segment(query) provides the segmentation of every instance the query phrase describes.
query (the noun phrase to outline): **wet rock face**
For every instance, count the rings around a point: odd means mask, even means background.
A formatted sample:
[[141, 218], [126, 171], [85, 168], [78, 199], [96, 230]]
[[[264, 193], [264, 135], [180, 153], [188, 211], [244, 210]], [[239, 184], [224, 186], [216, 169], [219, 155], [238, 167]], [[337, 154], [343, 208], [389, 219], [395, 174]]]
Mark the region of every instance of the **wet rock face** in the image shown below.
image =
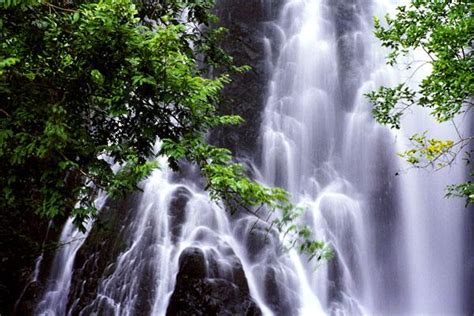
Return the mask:
[[170, 202], [170, 215], [169, 213], [171, 225], [172, 237], [173, 242], [176, 242], [181, 234], [182, 226], [186, 219], [186, 206], [191, 196], [191, 192], [185, 187], [179, 187], [174, 194]]
[[372, 5], [366, 0], [325, 0], [330, 10], [330, 18], [335, 21], [335, 32], [337, 47], [338, 72], [340, 93], [338, 95], [338, 101], [344, 109], [351, 110], [354, 105], [354, 100], [359, 86], [362, 79], [360, 71], [359, 71], [366, 61], [365, 44], [360, 36], [356, 35], [361, 32], [362, 25], [362, 21], [370, 21], [373, 13], [364, 11]]
[[261, 315], [261, 312], [251, 297], [248, 286], [242, 266], [234, 255], [234, 263], [228, 273], [222, 273], [212, 252], [204, 253], [200, 248], [188, 248], [181, 254], [179, 262], [180, 268], [177, 276], [175, 289], [170, 300], [167, 312], [168, 316], [180, 315]]
[[271, 309], [276, 315], [298, 315], [295, 302], [300, 301], [295, 292], [289, 292], [285, 287], [290, 285], [290, 281], [286, 278], [285, 271], [282, 267], [281, 256], [285, 255], [280, 243], [278, 233], [273, 229], [269, 231], [269, 226], [260, 222], [255, 222], [255, 219], [246, 218], [240, 219], [236, 225], [236, 233], [237, 239], [242, 240], [242, 244], [245, 248], [247, 253], [247, 258], [253, 267], [253, 275], [257, 278], [256, 282], [261, 282], [263, 291], [260, 294], [267, 307]]
[[222, 46], [228, 54], [232, 56], [236, 65], [250, 65], [253, 69], [243, 74], [234, 75], [230, 84], [226, 86], [223, 92], [224, 99], [220, 106], [222, 114], [237, 114], [243, 117], [246, 122], [237, 128], [233, 126], [221, 128], [213, 133], [211, 138], [217, 145], [227, 147], [239, 156], [258, 157], [258, 140], [261, 123], [261, 114], [264, 108], [266, 89], [266, 80], [268, 76], [266, 72], [265, 59], [266, 61], [264, 38], [271, 37], [269, 23], [277, 18], [282, 0], [218, 0], [216, 14], [220, 17], [221, 25], [228, 29], [228, 36], [224, 39]]
[[[41, 266], [45, 267], [49, 267], [52, 263], [63, 224], [66, 219], [62, 218], [59, 219], [48, 228], [48, 221], [42, 218], [38, 218], [35, 214], [25, 214], [21, 221], [8, 227], [22, 226], [17, 232], [27, 232], [23, 236], [29, 236], [20, 243], [12, 241], [18, 238], [18, 236], [7, 236], [7, 238], [0, 233], [0, 245], [3, 242], [8, 242], [8, 248], [5, 252], [0, 249], [0, 257], [4, 260], [0, 265], [0, 315], [32, 315], [37, 302], [44, 290], [45, 282], [49, 269], [43, 269], [39, 271], [38, 280], [31, 280], [36, 262], [40, 253], [41, 246], [45, 248]], [[10, 251], [17, 254], [11, 258], [14, 260], [9, 260], [8, 255]], [[5, 227], [3, 222], [0, 226]]]
[[136, 194], [124, 199], [114, 200], [111, 199], [107, 201], [93, 227], [88, 237], [83, 245], [77, 253], [74, 265], [74, 269], [69, 296], [68, 308], [74, 316], [81, 311], [95, 299], [98, 287], [102, 278], [110, 273], [119, 254], [125, 249], [126, 245], [124, 240], [126, 225], [131, 220], [131, 216], [139, 198], [139, 194]]

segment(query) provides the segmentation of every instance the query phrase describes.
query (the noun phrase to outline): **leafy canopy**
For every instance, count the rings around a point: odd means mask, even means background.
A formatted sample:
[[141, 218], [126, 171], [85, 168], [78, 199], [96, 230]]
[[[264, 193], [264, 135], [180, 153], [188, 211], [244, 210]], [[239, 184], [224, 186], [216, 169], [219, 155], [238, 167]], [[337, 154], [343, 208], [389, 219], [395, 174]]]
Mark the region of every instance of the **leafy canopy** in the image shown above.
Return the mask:
[[[207, 65], [213, 66], [232, 61], [215, 45], [224, 32], [221, 28], [209, 28], [217, 20], [208, 12], [213, 5], [211, 0], [138, 1], [124, 0], [78, 1], [32, 1], [9, 0], [0, 5], [0, 175], [1, 190], [0, 206], [5, 214], [34, 213], [46, 219], [72, 215], [81, 229], [86, 219], [95, 216], [93, 197], [97, 189], [103, 189], [113, 196], [129, 192], [157, 166], [155, 156], [166, 155], [172, 168], [178, 168], [180, 160], [185, 159], [200, 166], [212, 199], [222, 199], [229, 207], [242, 206], [251, 212], [264, 205], [271, 211], [280, 210], [283, 214], [276, 226], [281, 231], [291, 233], [293, 243], [311, 256], [325, 257], [328, 253], [323, 243], [312, 240], [310, 231], [305, 227], [294, 225], [295, 211], [286, 192], [278, 188], [267, 188], [249, 179], [242, 165], [233, 163], [229, 150], [212, 146], [206, 142], [204, 134], [220, 124], [239, 124], [242, 118], [236, 116], [219, 116], [217, 109], [221, 89], [229, 80], [227, 73], [214, 78], [206, 77], [205, 70], [198, 67], [196, 55]], [[164, 143], [158, 153], [154, 146], [158, 137]], [[120, 164], [122, 168], [114, 173], [109, 162]], [[186, 12], [186, 24], [182, 19]]]
[[[432, 72], [423, 79], [416, 90], [409, 87], [406, 82], [393, 87], [382, 87], [366, 95], [374, 105], [373, 114], [378, 123], [386, 124], [393, 128], [400, 128], [400, 118], [410, 107], [417, 106], [431, 109], [431, 114], [439, 123], [449, 121], [460, 116], [466, 116], [468, 120], [473, 107], [474, 85], [474, 53], [472, 49], [474, 42], [474, 6], [471, 0], [414, 0], [407, 6], [398, 6], [395, 17], [385, 16], [386, 26], [382, 25], [379, 20], [375, 18], [375, 34], [381, 41], [382, 45], [390, 50], [387, 63], [393, 66], [401, 56], [405, 56], [415, 49], [421, 49], [427, 54], [427, 60], [417, 67], [414, 72], [425, 64], [431, 64]], [[412, 135], [411, 139], [413, 147], [400, 155], [416, 168], [432, 166], [437, 169], [453, 164], [459, 154], [465, 154], [464, 160], [469, 164], [472, 151], [471, 142], [474, 136], [462, 134], [453, 121], [458, 133], [458, 140], [446, 140], [428, 139], [426, 133]], [[449, 186], [447, 195], [464, 197], [467, 203], [474, 203], [474, 184], [470, 180], [461, 184]], [[405, 68], [411, 69], [412, 63]], [[474, 176], [471, 170], [470, 177]]]

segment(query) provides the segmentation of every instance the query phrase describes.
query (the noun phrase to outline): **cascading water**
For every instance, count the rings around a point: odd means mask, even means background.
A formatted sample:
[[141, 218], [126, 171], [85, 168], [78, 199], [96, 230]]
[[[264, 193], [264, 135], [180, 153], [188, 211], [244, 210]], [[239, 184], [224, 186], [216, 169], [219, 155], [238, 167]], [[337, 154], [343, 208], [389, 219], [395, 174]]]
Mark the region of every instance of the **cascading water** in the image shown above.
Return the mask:
[[[388, 136], [385, 130], [375, 127], [360, 91], [362, 82], [369, 80], [371, 73], [375, 69], [370, 52], [370, 11], [367, 3], [354, 1], [288, 1], [284, 7], [279, 23], [274, 26], [282, 35], [280, 54], [274, 65], [263, 129], [264, 163], [264, 178], [272, 184], [283, 186], [293, 194], [294, 200], [309, 209], [309, 220], [315, 230], [322, 232], [322, 238], [329, 240], [336, 253], [336, 257], [327, 268], [322, 269], [315, 275], [307, 274], [312, 286], [305, 289], [316, 293], [328, 312], [335, 313], [339, 311], [354, 314], [369, 312], [370, 299], [374, 294], [370, 275], [374, 273], [374, 261], [371, 254], [370, 231], [375, 223], [370, 217], [375, 210], [370, 195], [376, 193], [380, 186], [388, 186], [385, 180], [379, 180], [382, 171], [393, 174], [390, 170], [379, 170], [387, 165], [379, 164], [381, 157], [377, 154], [387, 150], [381, 140]], [[312, 300], [312, 295], [302, 295], [302, 307], [312, 303], [304, 301], [305, 296]], [[304, 264], [299, 257], [294, 257], [297, 265]]]
[[[197, 291], [200, 308], [210, 314], [216, 313], [214, 308], [225, 307], [228, 314], [258, 314], [259, 309], [264, 315], [379, 314], [409, 314], [433, 312], [459, 314], [463, 312], [462, 249], [463, 215], [465, 211], [460, 201], [444, 200], [442, 191], [448, 172], [450, 181], [462, 178], [463, 168], [452, 169], [438, 175], [409, 172], [396, 178], [395, 171], [405, 168], [395, 159], [395, 152], [403, 149], [406, 136], [422, 127], [430, 128], [430, 123], [420, 123], [421, 114], [403, 124], [410, 128], [395, 135], [372, 121], [369, 105], [363, 94], [382, 85], [389, 85], [405, 78], [384, 65], [384, 53], [371, 34], [372, 15], [382, 15], [394, 7], [389, 1], [351, 0], [288, 0], [283, 3], [278, 21], [267, 22], [268, 38], [264, 38], [267, 56], [265, 63], [270, 75], [261, 131], [262, 158], [261, 172], [256, 171], [257, 179], [267, 184], [282, 186], [291, 192], [294, 202], [308, 210], [301, 220], [313, 227], [318, 237], [327, 241], [335, 251], [335, 258], [329, 262], [316, 265], [294, 251], [282, 252], [278, 234], [265, 230], [268, 226], [249, 215], [229, 215], [209, 199], [194, 176], [180, 177], [165, 168], [156, 171], [142, 184], [143, 192], [126, 210], [129, 215], [121, 221], [115, 234], [120, 238], [118, 255], [110, 259], [100, 272], [100, 250], [84, 259], [83, 266], [74, 268], [73, 263], [83, 241], [68, 243], [56, 256], [44, 295], [36, 310], [37, 315], [161, 315], [190, 314], [183, 305], [195, 304]], [[61, 237], [61, 242], [68, 242], [78, 234], [68, 221]], [[93, 284], [87, 274], [89, 270], [99, 275]], [[447, 128], [437, 136], [449, 137], [451, 131]]]
[[[396, 170], [406, 168], [393, 158], [410, 134], [428, 129], [438, 129], [438, 138], [455, 137], [453, 127], [444, 127], [442, 132], [433, 123], [419, 121], [428, 113], [413, 114], [416, 123], [404, 122], [407, 128], [398, 134], [398, 138], [376, 124], [371, 117], [370, 108], [364, 94], [382, 85], [391, 85], [407, 78], [386, 67], [383, 58], [386, 52], [380, 49], [371, 32], [372, 15], [382, 15], [394, 8], [388, 1], [378, 3], [364, 0], [341, 1], [292, 0], [285, 3], [279, 22], [271, 26], [281, 35], [278, 59], [274, 61], [262, 131], [263, 143], [264, 179], [275, 185], [283, 186], [293, 194], [294, 200], [308, 209], [314, 229], [330, 242], [336, 253], [335, 258], [315, 274], [307, 273], [312, 287], [304, 289], [317, 295], [325, 311], [332, 314], [437, 313], [462, 313], [463, 218], [465, 210], [461, 201], [443, 200], [443, 187], [448, 183], [444, 180], [449, 176], [450, 181], [462, 181], [463, 168], [458, 166], [437, 174], [403, 174], [399, 180], [395, 176]], [[300, 293], [302, 312], [309, 303], [304, 298], [314, 299], [312, 295]], [[295, 267], [304, 264], [300, 257], [292, 256]]]
[[[89, 221], [86, 225], [86, 233], [80, 231], [74, 226], [72, 218], [67, 220], [60, 237], [60, 242], [61, 246], [53, 261], [52, 269], [50, 273], [43, 297], [35, 310], [35, 314], [44, 315], [63, 315], [66, 311], [66, 306], [71, 280], [75, 255], [85, 240], [92, 223]], [[95, 201], [95, 205], [99, 210], [103, 205], [106, 198], [106, 194], [100, 193], [98, 197]], [[37, 263], [34, 274], [37, 278], [39, 267], [43, 256]]]

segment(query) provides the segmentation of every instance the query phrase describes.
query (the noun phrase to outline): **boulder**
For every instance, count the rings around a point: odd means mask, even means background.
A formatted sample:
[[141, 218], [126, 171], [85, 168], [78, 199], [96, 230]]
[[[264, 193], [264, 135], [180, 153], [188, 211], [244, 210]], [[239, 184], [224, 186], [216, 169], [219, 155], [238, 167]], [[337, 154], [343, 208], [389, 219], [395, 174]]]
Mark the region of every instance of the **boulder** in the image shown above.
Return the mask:
[[[241, 263], [233, 264], [231, 273], [232, 277], [220, 275], [221, 273], [215, 269], [210, 270], [208, 267], [213, 267], [215, 262], [213, 252], [204, 253], [201, 249], [194, 247], [185, 249], [180, 257], [179, 264], [179, 271], [176, 280], [176, 285], [168, 306], [167, 315], [261, 315], [261, 311], [251, 297], [243, 269]], [[236, 258], [234, 254], [234, 263]]]

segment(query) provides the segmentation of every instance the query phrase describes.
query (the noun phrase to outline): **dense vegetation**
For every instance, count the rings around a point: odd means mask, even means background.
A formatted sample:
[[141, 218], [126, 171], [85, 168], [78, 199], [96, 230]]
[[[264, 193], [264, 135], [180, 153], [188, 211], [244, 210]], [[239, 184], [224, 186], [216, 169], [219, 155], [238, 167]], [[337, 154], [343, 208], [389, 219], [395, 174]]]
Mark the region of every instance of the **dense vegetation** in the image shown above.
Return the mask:
[[[2, 258], [0, 290], [7, 291], [13, 281], [26, 277], [20, 275], [23, 269], [32, 265], [33, 259], [42, 249], [42, 235], [49, 220], [59, 224], [68, 216], [72, 216], [77, 226], [83, 229], [86, 220], [97, 215], [93, 200], [98, 190], [104, 190], [111, 196], [120, 196], [136, 189], [138, 183], [158, 167], [155, 157], [167, 155], [170, 167], [177, 169], [184, 159], [199, 166], [212, 198], [225, 201], [228, 209], [243, 208], [250, 211], [263, 205], [269, 210], [279, 210], [281, 215], [274, 226], [291, 235], [291, 242], [310, 255], [320, 257], [327, 254], [323, 244], [312, 240], [309, 229], [293, 225], [297, 213], [289, 201], [288, 195], [283, 189], [265, 187], [249, 179], [243, 166], [233, 163], [229, 150], [210, 145], [204, 137], [208, 131], [222, 124], [238, 124], [242, 120], [237, 116], [219, 116], [220, 89], [229, 81], [228, 72], [245, 71], [246, 67], [233, 67], [230, 58], [216, 45], [224, 30], [214, 26], [216, 19], [210, 12], [214, 2], [210, 0], [133, 1], [129, 0], [78, 1], [6, 0], [0, 5], [0, 190], [0, 254]], [[119, 172], [112, 171], [111, 164], [121, 165]], [[162, 142], [158, 150], [155, 145], [158, 138]], [[212, 70], [220, 75], [211, 77]]]
[[[474, 92], [474, 53], [472, 49], [474, 44], [474, 6], [472, 1], [462, 0], [413, 0], [410, 5], [398, 7], [395, 17], [387, 15], [385, 27], [377, 18], [375, 22], [375, 34], [381, 41], [383, 46], [389, 49], [388, 63], [393, 66], [400, 57], [408, 55], [416, 49], [426, 52], [426, 60], [420, 62], [414, 60], [406, 65], [408, 70], [414, 68], [414, 72], [427, 64], [431, 65], [432, 72], [420, 82], [418, 89], [412, 89], [406, 81], [394, 87], [383, 87], [367, 95], [374, 104], [373, 114], [377, 121], [395, 128], [400, 128], [400, 119], [411, 107], [418, 106], [430, 109], [433, 117], [440, 123], [450, 121], [456, 129], [458, 138], [453, 140], [442, 140], [430, 138], [426, 132], [413, 135], [410, 139], [413, 144], [412, 148], [399, 154], [416, 168], [432, 167], [436, 169], [443, 168], [450, 165], [457, 160], [463, 160], [469, 165], [471, 161], [473, 135], [469, 135], [472, 131], [463, 132], [458, 128], [456, 119], [463, 118], [470, 124]], [[463, 183], [448, 186], [447, 196], [457, 196], [465, 198], [467, 204], [474, 202], [474, 183], [470, 180]], [[471, 169], [470, 178], [474, 176]]]

